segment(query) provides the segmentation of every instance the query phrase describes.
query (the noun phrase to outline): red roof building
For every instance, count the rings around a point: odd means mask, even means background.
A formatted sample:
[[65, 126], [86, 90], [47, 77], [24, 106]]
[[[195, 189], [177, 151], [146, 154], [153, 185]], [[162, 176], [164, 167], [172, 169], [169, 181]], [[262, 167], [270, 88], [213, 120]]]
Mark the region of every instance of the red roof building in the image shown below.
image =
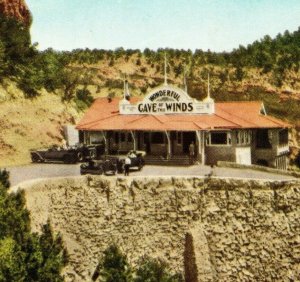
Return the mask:
[[209, 93], [207, 98], [201, 101], [192, 98], [182, 89], [165, 84], [153, 90], [142, 99], [134, 97], [130, 99], [126, 99], [124, 91], [124, 98], [97, 98], [76, 127], [80, 131], [83, 142], [91, 144], [105, 143], [107, 153], [130, 150], [145, 150], [149, 155], [158, 156], [165, 159], [171, 159], [177, 156], [188, 156], [193, 163], [196, 159], [199, 163], [212, 165], [219, 161], [229, 161], [244, 164], [257, 164], [266, 165], [283, 169], [287, 169], [288, 159], [288, 129], [290, 125], [283, 121], [267, 115], [262, 102], [225, 102], [215, 103]]

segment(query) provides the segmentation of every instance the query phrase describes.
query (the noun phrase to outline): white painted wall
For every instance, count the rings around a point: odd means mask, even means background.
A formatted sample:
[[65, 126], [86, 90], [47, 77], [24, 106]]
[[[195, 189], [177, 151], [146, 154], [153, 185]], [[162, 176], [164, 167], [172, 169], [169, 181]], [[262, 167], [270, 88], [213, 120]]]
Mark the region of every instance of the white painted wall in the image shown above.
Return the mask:
[[251, 147], [238, 147], [240, 148], [236, 148], [236, 163], [240, 164], [251, 165]]
[[75, 126], [71, 125], [65, 125], [64, 128], [64, 135], [68, 145], [70, 146], [74, 146], [75, 144], [79, 143], [79, 134], [78, 130], [75, 129]]

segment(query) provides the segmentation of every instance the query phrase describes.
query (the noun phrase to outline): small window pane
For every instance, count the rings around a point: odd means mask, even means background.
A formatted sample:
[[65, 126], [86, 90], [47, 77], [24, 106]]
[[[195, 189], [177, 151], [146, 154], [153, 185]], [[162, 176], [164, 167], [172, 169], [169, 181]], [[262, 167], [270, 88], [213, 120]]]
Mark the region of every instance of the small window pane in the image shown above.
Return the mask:
[[244, 139], [245, 135], [244, 137], [244, 131], [239, 132], [241, 133], [241, 144], [244, 144], [245, 142], [245, 137]]
[[211, 133], [211, 144], [222, 145], [226, 145], [227, 143], [227, 133], [222, 132], [218, 133], [220, 132], [216, 133]]
[[236, 140], [237, 144], [240, 144], [240, 141], [239, 134], [240, 136], [239, 132], [236, 132]]
[[279, 131], [279, 143], [280, 145], [284, 145], [288, 144], [288, 130], [286, 129]]
[[132, 134], [130, 133], [128, 133], [128, 140], [127, 138], [128, 142], [132, 142], [133, 141], [132, 138]]

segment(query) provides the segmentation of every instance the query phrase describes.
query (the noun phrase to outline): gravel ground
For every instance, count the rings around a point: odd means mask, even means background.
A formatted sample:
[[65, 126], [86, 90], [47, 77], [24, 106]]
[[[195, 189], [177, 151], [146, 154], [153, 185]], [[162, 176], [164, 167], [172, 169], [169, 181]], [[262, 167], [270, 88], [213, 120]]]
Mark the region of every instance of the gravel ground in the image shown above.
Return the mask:
[[[217, 177], [243, 178], [250, 179], [281, 180], [295, 180], [296, 178], [290, 176], [282, 175], [247, 169], [237, 169], [216, 167], [212, 169], [208, 166], [201, 166], [197, 165], [188, 167], [180, 167], [158, 166], [146, 165], [141, 172], [132, 170], [130, 173], [131, 176], [160, 176], [169, 175], [195, 176], [204, 177], [212, 172], [212, 176]], [[8, 168], [10, 175], [11, 186], [14, 186], [24, 181], [40, 178], [71, 176], [76, 176], [80, 175], [80, 164], [72, 165], [48, 163], [46, 164], [31, 164], [29, 165], [12, 167]]]

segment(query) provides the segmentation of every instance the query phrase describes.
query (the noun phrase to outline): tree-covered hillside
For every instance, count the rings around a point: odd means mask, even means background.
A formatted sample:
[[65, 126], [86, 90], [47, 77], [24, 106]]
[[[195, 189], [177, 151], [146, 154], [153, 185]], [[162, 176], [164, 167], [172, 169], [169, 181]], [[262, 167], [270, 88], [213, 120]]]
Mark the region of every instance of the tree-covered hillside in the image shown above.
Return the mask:
[[159, 49], [155, 51], [147, 48], [143, 51], [137, 50], [118, 48], [114, 50], [88, 49], [77, 49], [70, 52], [65, 52], [61, 55], [66, 58], [68, 66], [78, 70], [90, 70], [89, 83], [94, 85], [97, 92], [106, 87], [108, 92], [120, 94], [123, 87], [122, 79], [128, 75], [132, 92], [138, 95], [143, 95], [152, 88], [163, 82], [164, 58], [166, 53], [168, 60], [168, 78], [171, 83], [182, 85], [185, 74], [190, 95], [199, 99], [203, 98], [206, 94], [207, 76], [209, 72], [211, 79], [212, 95], [217, 101], [232, 100], [263, 100], [270, 114], [283, 118], [287, 118], [294, 122], [300, 119], [300, 114], [298, 110], [300, 93], [300, 78], [299, 74], [300, 54], [300, 28], [291, 34], [288, 30], [274, 38], [267, 36], [245, 47], [241, 46], [231, 52], [218, 53], [210, 51], [197, 50]]
[[[88, 85], [95, 85], [99, 93], [101, 87], [121, 89], [123, 77], [126, 73], [133, 82], [132, 87], [140, 88], [140, 95], [162, 82], [164, 56], [166, 53], [168, 60], [168, 71], [170, 81], [182, 85], [182, 78], [185, 73], [191, 95], [200, 98], [205, 95], [205, 88], [203, 84], [209, 71], [212, 78], [212, 86], [217, 100], [238, 99], [249, 99], [249, 97], [226, 97], [233, 92], [244, 92], [245, 88], [239, 89], [244, 83], [254, 85], [259, 88], [256, 92], [280, 92], [289, 88], [291, 93], [300, 92], [299, 66], [300, 58], [300, 28], [294, 32], [286, 31], [282, 34], [278, 34], [274, 39], [267, 35], [262, 39], [246, 46], [240, 46], [232, 51], [219, 53], [197, 49], [194, 52], [190, 50], [166, 49], [151, 50], [147, 48], [143, 51], [130, 49], [125, 51], [122, 47], [113, 50], [93, 49], [77, 49], [70, 52], [58, 52], [52, 49], [40, 52], [36, 49], [37, 45], [31, 43], [29, 28], [14, 19], [2, 17], [0, 21], [0, 78], [9, 77], [17, 81], [19, 87], [23, 90], [26, 97], [34, 97], [39, 95], [39, 91], [43, 88], [50, 92], [60, 91], [63, 101], [70, 101], [76, 98], [76, 91], [79, 85], [83, 85], [86, 89]], [[135, 84], [134, 80], [140, 80], [145, 82]]]
[[[59, 143], [62, 139], [62, 123], [68, 120], [76, 121], [76, 117], [84, 112], [95, 97], [104, 96], [122, 95], [124, 78], [128, 78], [131, 95], [144, 96], [149, 91], [163, 82], [164, 78], [164, 56], [167, 55], [168, 67], [168, 82], [183, 88], [183, 81], [185, 76], [189, 94], [198, 99], [202, 99], [206, 96], [207, 88], [207, 78], [209, 72], [212, 97], [217, 101], [236, 100], [262, 100], [265, 104], [268, 113], [295, 123], [298, 128], [300, 124], [300, 76], [299, 69], [300, 47], [300, 29], [294, 32], [285, 31], [274, 38], [267, 36], [246, 46], [240, 46], [231, 52], [223, 52], [219, 53], [208, 50], [181, 50], [168, 48], [164, 49], [151, 50], [147, 48], [145, 50], [117, 48], [113, 50], [93, 49], [76, 49], [72, 51], [57, 51], [50, 49], [43, 51], [38, 50], [38, 44], [31, 42], [30, 29], [14, 19], [1, 17], [0, 22], [0, 100], [4, 101], [0, 107], [9, 107], [10, 103], [1, 90], [9, 92], [12, 98], [21, 97], [14, 93], [23, 93], [23, 98], [38, 103], [41, 95], [47, 100], [46, 94], [54, 98], [68, 111], [73, 113], [59, 121], [53, 120], [52, 124], [57, 122], [55, 131], [47, 133], [47, 136], [38, 143], [47, 146], [50, 142]], [[0, 148], [8, 154], [18, 154], [18, 149], [13, 138], [6, 138], [8, 129], [0, 128], [0, 132], [6, 130], [0, 137]], [[21, 129], [17, 129], [12, 125], [12, 130], [19, 130], [22, 139], [29, 131]], [[0, 122], [5, 123], [5, 114], [0, 114]], [[29, 148], [37, 146], [30, 143], [31, 137], [27, 136]], [[300, 136], [296, 134], [293, 143], [297, 144], [296, 139], [300, 140]], [[49, 109], [37, 110], [46, 115]], [[58, 108], [57, 102], [50, 102]]]
[[[162, 62], [165, 53], [167, 54], [170, 66], [177, 77], [184, 72], [184, 64], [189, 70], [194, 67], [206, 65], [217, 66], [225, 68], [232, 67], [236, 69], [236, 79], [243, 80], [243, 68], [258, 68], [264, 73], [273, 72], [275, 84], [281, 86], [286, 76], [288, 71], [298, 72], [300, 64], [300, 28], [296, 31], [291, 33], [287, 30], [283, 34], [279, 33], [274, 39], [267, 35], [260, 40], [246, 46], [240, 46], [231, 52], [224, 52], [220, 53], [198, 49], [193, 52], [190, 50], [166, 49], [158, 49], [156, 52], [147, 48], [144, 51], [118, 48], [114, 50], [91, 50], [87, 49], [83, 50], [74, 50], [69, 53], [65, 53], [70, 63], [89, 64], [94, 64], [104, 59], [109, 60], [109, 64], [113, 66], [115, 60], [124, 57], [127, 62], [132, 55], [137, 54], [139, 58], [142, 56], [146, 58], [146, 62], [151, 65]], [[137, 59], [136, 64], [140, 63]]]

